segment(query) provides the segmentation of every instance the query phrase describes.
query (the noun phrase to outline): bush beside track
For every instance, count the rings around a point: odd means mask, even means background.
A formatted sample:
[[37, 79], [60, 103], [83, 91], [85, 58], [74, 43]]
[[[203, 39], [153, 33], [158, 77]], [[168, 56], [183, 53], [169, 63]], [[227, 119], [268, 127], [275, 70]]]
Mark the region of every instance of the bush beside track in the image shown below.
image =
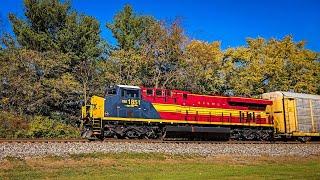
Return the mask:
[[10, 113], [6, 111], [0, 111], [0, 138], [76, 138], [80, 137], [79, 130], [73, 126], [62, 123], [44, 116], [25, 116], [17, 115]]

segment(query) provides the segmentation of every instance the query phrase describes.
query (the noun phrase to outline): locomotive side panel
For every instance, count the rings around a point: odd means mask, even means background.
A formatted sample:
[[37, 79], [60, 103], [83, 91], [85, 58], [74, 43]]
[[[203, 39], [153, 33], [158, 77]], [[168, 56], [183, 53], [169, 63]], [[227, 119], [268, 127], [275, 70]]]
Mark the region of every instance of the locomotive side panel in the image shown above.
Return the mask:
[[[89, 137], [92, 135], [98, 138], [119, 136], [120, 137], [137, 138], [141, 137], [154, 138], [169, 134], [174, 135], [178, 132], [189, 129], [181, 134], [187, 137], [191, 134], [197, 136], [201, 134], [205, 135], [210, 134], [211, 137], [219, 136], [225, 138], [230, 136], [234, 139], [245, 139], [249, 140], [256, 139], [269, 139], [273, 132], [273, 126], [272, 121], [269, 121], [265, 113], [266, 106], [273, 102], [260, 99], [233, 97], [212, 96], [204, 95], [192, 94], [188, 92], [176, 90], [154, 89], [142, 88], [134, 86], [119, 85], [106, 90], [106, 95], [104, 98], [96, 96], [92, 97], [90, 107], [88, 111], [90, 115], [83, 118], [84, 130], [83, 137]], [[84, 116], [89, 114], [83, 111]]]
[[[213, 96], [193, 94], [187, 92], [174, 90], [171, 91], [163, 89], [161, 94], [160, 89], [142, 88], [142, 99], [151, 102], [159, 114], [161, 119], [171, 121], [180, 121], [185, 123], [206, 124], [211, 124], [221, 123], [221, 125], [244, 125], [251, 126], [268, 125], [272, 126], [273, 121], [270, 121], [265, 113], [266, 106], [273, 102], [260, 99], [247, 98], [231, 97]], [[162, 93], [164, 92], [170, 92], [168, 93]], [[157, 91], [159, 92], [157, 96]]]

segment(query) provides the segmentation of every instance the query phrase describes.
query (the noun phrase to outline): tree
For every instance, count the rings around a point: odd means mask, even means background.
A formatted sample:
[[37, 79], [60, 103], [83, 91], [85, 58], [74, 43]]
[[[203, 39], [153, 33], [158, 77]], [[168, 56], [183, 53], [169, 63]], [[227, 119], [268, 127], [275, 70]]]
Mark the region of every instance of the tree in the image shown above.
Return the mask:
[[80, 93], [81, 86], [71, 74], [67, 72], [68, 67], [66, 61], [70, 61], [70, 59], [67, 55], [54, 53], [40, 53], [36, 51], [21, 49], [9, 49], [11, 50], [6, 50], [0, 58], [0, 70], [1, 84], [0, 89], [1, 103], [1, 109], [8, 111], [19, 112], [20, 114], [41, 115], [49, 116], [57, 119], [71, 122], [76, 119], [80, 103]]
[[[70, 10], [70, 1], [48, 0], [24, 0], [26, 19], [18, 18], [11, 13], [9, 16], [19, 46], [12, 46], [11, 51], [7, 48], [6, 56], [3, 60], [4, 62], [13, 57], [18, 58], [10, 61], [15, 64], [8, 70], [13, 75], [10, 81], [10, 93], [14, 94], [15, 82], [20, 83], [18, 78], [14, 79], [14, 73], [19, 78], [18, 70], [20, 68], [24, 69], [27, 74], [25, 75], [30, 84], [22, 87], [20, 91], [33, 93], [37, 92], [32, 96], [24, 96], [29, 98], [24, 105], [30, 109], [22, 109], [21, 112], [35, 114], [39, 114], [49, 116], [66, 117], [70, 119], [75, 118], [81, 104], [80, 97], [83, 97], [86, 103], [89, 92], [93, 93], [92, 89], [100, 89], [98, 84], [94, 82], [96, 64], [101, 58], [105, 50], [104, 42], [100, 36], [99, 22], [95, 18], [77, 13]], [[9, 101], [15, 102], [14, 98], [19, 98], [20, 94], [16, 96], [8, 96]], [[23, 107], [14, 102], [16, 107]], [[38, 77], [37, 73], [44, 73]], [[10, 67], [6, 63], [4, 67]], [[36, 91], [35, 87], [40, 89]], [[4, 73], [4, 77], [8, 76]], [[34, 68], [37, 69], [35, 73]]]
[[223, 86], [225, 85], [225, 80], [223, 74], [223, 53], [220, 48], [220, 42], [214, 42], [210, 43], [194, 40], [189, 43], [186, 47], [187, 66], [186, 67], [188, 73], [186, 77], [187, 83], [185, 84], [189, 87], [185, 87], [190, 91], [207, 94], [222, 94], [224, 90]]
[[61, 2], [58, 0], [24, 0], [26, 19], [20, 19], [12, 14], [8, 15], [13, 26], [14, 32], [20, 45], [24, 48], [41, 52], [45, 52], [52, 51], [65, 54], [71, 59], [68, 63], [68, 71], [74, 78], [82, 83], [84, 102], [86, 102], [88, 92], [92, 89], [95, 64], [99, 59], [104, 50], [102, 45], [104, 42], [100, 36], [99, 22], [95, 18], [79, 14], [70, 10], [70, 1]]
[[83, 87], [84, 102], [86, 103], [88, 98], [89, 91], [94, 88], [93, 86], [93, 79], [95, 66], [100, 57], [103, 52], [102, 40], [100, 36], [99, 22], [95, 19], [91, 17], [78, 14], [74, 12], [68, 16], [65, 23], [66, 27], [61, 30], [58, 34], [58, 41], [61, 52], [71, 55], [71, 59], [70, 70], [73, 73], [78, 75], [74, 77], [81, 82]]
[[178, 84], [177, 80], [179, 76], [182, 72], [181, 66], [184, 60], [184, 55], [183, 50], [187, 38], [184, 34], [182, 29], [178, 21], [175, 21], [168, 26], [161, 22], [155, 23], [147, 30], [144, 38], [141, 44], [141, 48], [140, 52], [147, 61], [144, 73], [145, 75], [142, 82], [145, 86], [160, 88], [175, 88]]
[[112, 77], [118, 79], [114, 81], [117, 82], [135, 84], [137, 83], [149, 87], [173, 88], [177, 86], [177, 78], [179, 71], [180, 61], [182, 61], [184, 43], [186, 39], [180, 26], [178, 21], [173, 22], [172, 24], [168, 26], [164, 23], [157, 21], [152, 17], [148, 16], [140, 16], [135, 14], [130, 5], [126, 5], [123, 10], [118, 13], [114, 18], [113, 23], [108, 23], [107, 26], [112, 32], [118, 43], [118, 49], [112, 52], [109, 58], [109, 65], [115, 68], [111, 69], [117, 70]]
[[25, 10], [25, 15], [27, 19], [21, 19], [17, 18], [14, 14], [10, 13], [9, 18], [13, 26], [13, 30], [20, 45], [28, 49], [42, 52], [52, 50], [59, 50], [58, 41], [57, 43], [59, 37], [58, 34], [60, 30], [64, 28], [68, 14], [70, 10], [70, 2], [68, 1], [62, 3], [58, 0], [24, 0]]
[[294, 43], [291, 36], [286, 36], [281, 40], [271, 39], [267, 41], [262, 38], [252, 39], [247, 39], [247, 46], [228, 50], [229, 55], [234, 67], [234, 71], [230, 83], [235, 94], [247, 96], [255, 95], [267, 92], [280, 90], [285, 91], [290, 91], [302, 93], [316, 93], [317, 75], [318, 71], [317, 69], [316, 54], [313, 52], [304, 48], [304, 42]]
[[119, 48], [124, 50], [135, 49], [135, 50], [139, 49], [140, 42], [139, 44], [140, 39], [144, 37], [145, 31], [153, 24], [157, 22], [155, 21], [153, 17], [147, 16], [137, 16], [130, 5], [125, 5], [123, 9], [123, 10], [116, 14], [114, 18], [113, 23], [107, 23], [107, 28], [109, 28], [113, 34], [114, 38], [117, 40]]

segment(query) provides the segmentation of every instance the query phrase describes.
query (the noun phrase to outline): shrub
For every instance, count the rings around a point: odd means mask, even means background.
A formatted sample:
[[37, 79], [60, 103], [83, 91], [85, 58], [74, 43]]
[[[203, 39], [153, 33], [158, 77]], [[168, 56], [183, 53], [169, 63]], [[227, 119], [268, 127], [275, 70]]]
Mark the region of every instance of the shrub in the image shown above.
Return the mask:
[[28, 123], [29, 123], [27, 118], [5, 111], [0, 111], [0, 138], [21, 138], [26, 137], [27, 133], [26, 133], [29, 126]]
[[69, 126], [60, 122], [53, 121], [53, 120], [48, 118], [48, 117], [39, 116], [35, 116], [34, 119], [32, 119], [30, 123], [30, 127], [28, 131], [28, 136], [34, 138], [73, 138], [78, 137], [80, 136], [79, 131], [78, 129], [71, 126]]
[[74, 127], [43, 116], [38, 116], [30, 117], [22, 116], [12, 113], [5, 111], [0, 111], [0, 138], [24, 138], [28, 137], [33, 138], [73, 138], [80, 137], [80, 133], [78, 129]]

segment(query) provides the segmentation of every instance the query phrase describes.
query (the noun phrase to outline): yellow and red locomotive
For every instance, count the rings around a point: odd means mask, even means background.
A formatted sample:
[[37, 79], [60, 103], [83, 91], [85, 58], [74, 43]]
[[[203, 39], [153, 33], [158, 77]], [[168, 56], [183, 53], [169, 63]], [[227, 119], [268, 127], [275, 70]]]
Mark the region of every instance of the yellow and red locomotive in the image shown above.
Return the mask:
[[[194, 94], [186, 91], [161, 89], [122, 85], [117, 86], [106, 89], [105, 97], [92, 96], [90, 105], [84, 106], [82, 109], [83, 129], [82, 136], [88, 138], [94, 137], [101, 138], [107, 137], [128, 138], [187, 138], [210, 139], [262, 140], [271, 140], [275, 135], [283, 137], [294, 136], [293, 132], [287, 131], [281, 131], [282, 125], [287, 121], [285, 117], [279, 120], [274, 111], [274, 99], [270, 94], [264, 94], [265, 99], [261, 99], [237, 97], [232, 97], [214, 96]], [[313, 132], [306, 132], [294, 133], [302, 137], [319, 136], [320, 121], [313, 124]], [[317, 100], [318, 96], [314, 96], [316, 104], [320, 98]], [[276, 101], [275, 106], [279, 106], [278, 101]]]

